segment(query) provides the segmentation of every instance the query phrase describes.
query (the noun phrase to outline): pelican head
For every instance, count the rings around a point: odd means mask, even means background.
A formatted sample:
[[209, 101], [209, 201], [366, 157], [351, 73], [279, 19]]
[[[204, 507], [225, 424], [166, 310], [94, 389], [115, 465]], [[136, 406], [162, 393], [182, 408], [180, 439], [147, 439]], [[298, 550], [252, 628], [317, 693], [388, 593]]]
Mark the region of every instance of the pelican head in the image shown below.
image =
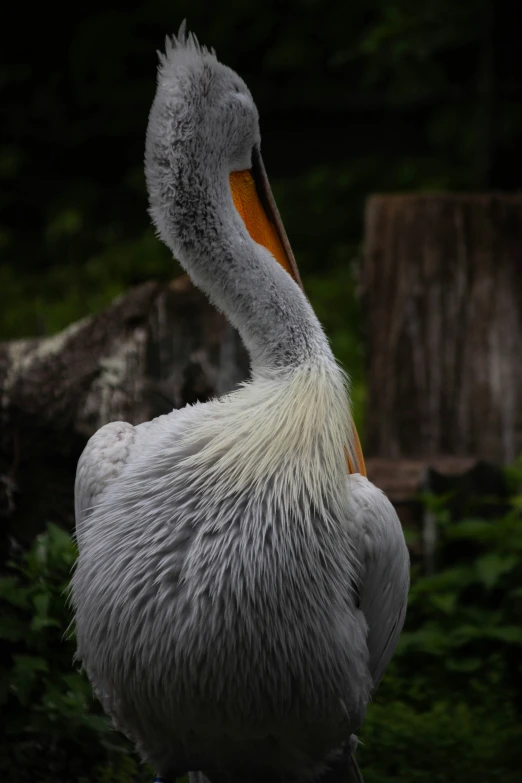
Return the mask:
[[[177, 36], [167, 40], [165, 54], [160, 54], [157, 92], [150, 114], [146, 147], [146, 174], [151, 206], [150, 212], [161, 238], [183, 261], [187, 223], [192, 225], [201, 221], [203, 208], [211, 201], [220, 215], [235, 207], [252, 239], [266, 249], [302, 288], [300, 275], [271, 191], [261, 155], [261, 141], [258, 112], [248, 87], [234, 71], [218, 61], [214, 51], [200, 45], [192, 34], [186, 35], [184, 22]], [[203, 202], [195, 199], [194, 194], [206, 194]], [[212, 223], [212, 216], [207, 214], [206, 221]]]

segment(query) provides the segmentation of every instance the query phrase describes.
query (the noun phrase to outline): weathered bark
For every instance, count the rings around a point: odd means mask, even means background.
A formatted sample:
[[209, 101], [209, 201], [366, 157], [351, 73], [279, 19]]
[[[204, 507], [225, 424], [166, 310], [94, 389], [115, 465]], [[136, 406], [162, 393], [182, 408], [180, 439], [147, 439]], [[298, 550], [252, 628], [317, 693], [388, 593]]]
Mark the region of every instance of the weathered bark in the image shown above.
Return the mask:
[[21, 540], [29, 540], [50, 521], [70, 526], [73, 520], [73, 485], [77, 460], [88, 438], [101, 426], [110, 421], [121, 419], [137, 424], [176, 408], [229, 391], [248, 375], [248, 358], [237, 334], [185, 277], [168, 285], [147, 283], [131, 291], [103, 312], [74, 324], [57, 335], [49, 338], [20, 340], [0, 344], [0, 514], [4, 552], [8, 536], [14, 533]]
[[496, 463], [512, 462], [522, 451], [522, 195], [394, 195], [371, 197], [366, 209], [366, 248], [362, 290], [367, 321], [369, 366], [366, 451], [378, 457], [432, 457], [436, 455], [466, 455]]

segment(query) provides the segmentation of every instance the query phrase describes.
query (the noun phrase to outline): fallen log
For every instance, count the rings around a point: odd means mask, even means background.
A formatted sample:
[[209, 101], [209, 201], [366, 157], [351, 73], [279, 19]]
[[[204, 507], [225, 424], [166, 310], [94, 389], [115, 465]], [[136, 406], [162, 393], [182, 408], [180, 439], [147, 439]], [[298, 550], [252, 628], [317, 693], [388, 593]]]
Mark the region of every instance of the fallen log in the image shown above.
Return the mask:
[[137, 424], [185, 405], [227, 392], [248, 376], [248, 357], [237, 334], [187, 278], [180, 278], [169, 284], [146, 283], [128, 292], [104, 311], [73, 324], [55, 336], [0, 343], [0, 484], [1, 548], [5, 552], [11, 535], [22, 543], [29, 541], [51, 521], [71, 528], [73, 521], [73, 487], [76, 464], [88, 438], [100, 427], [111, 421], [122, 420]]

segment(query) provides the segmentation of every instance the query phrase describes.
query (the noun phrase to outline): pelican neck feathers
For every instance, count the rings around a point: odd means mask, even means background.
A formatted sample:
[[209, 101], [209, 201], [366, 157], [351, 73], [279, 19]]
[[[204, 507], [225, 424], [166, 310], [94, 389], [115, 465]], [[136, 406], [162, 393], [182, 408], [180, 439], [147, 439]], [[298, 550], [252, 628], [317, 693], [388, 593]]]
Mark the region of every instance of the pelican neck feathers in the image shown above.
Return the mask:
[[288, 371], [257, 378], [213, 404], [208, 415], [201, 417], [182, 439], [184, 449], [199, 445], [179, 466], [190, 476], [195, 491], [209, 502], [219, 504], [224, 498], [249, 493], [253, 504], [269, 491], [269, 502], [278, 506], [284, 517], [295, 517], [297, 510], [301, 524], [309, 524], [314, 512], [327, 519], [326, 510], [336, 498], [344, 498], [346, 468], [343, 449], [350, 441], [352, 431], [345, 377], [341, 370], [332, 362], [316, 362], [301, 365]]

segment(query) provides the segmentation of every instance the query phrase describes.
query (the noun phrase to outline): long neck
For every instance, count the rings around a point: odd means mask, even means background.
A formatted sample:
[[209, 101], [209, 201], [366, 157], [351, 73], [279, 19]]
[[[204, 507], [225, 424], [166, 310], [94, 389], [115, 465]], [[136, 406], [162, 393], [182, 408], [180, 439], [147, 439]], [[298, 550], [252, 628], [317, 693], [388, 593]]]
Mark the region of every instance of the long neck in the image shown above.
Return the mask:
[[190, 163], [170, 159], [167, 171], [165, 166], [160, 174], [166, 179], [162, 187], [151, 188], [151, 211], [162, 238], [169, 246], [195, 283], [228, 318], [238, 330], [250, 354], [254, 373], [277, 371], [311, 362], [332, 360], [331, 352], [321, 327], [304, 293], [266, 249], [252, 240], [232, 201], [227, 172], [224, 168], [196, 165], [192, 156]]

